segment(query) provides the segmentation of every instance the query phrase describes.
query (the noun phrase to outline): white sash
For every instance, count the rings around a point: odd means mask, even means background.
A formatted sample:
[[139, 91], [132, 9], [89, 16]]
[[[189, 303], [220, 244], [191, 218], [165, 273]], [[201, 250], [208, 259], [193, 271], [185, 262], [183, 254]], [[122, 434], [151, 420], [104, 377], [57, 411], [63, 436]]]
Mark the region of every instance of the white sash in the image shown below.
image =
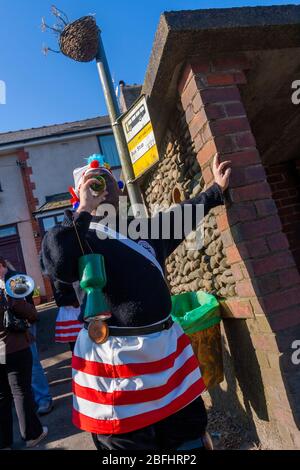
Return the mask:
[[164, 279], [164, 274], [163, 270], [161, 266], [155, 257], [146, 249], [140, 245], [136, 242], [117, 232], [116, 232], [108, 227], [101, 224], [102, 223], [90, 222], [90, 229], [97, 231], [101, 231], [102, 233], [106, 233], [110, 238], [114, 238], [140, 254], [146, 258], [158, 268]]

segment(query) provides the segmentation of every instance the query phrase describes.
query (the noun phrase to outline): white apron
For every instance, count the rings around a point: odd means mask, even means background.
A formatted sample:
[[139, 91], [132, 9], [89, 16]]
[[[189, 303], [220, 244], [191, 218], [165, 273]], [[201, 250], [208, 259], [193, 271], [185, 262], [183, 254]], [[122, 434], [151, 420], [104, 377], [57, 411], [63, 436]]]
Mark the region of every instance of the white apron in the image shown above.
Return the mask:
[[98, 345], [89, 338], [87, 330], [83, 329], [78, 336], [72, 360], [73, 376], [73, 424], [82, 430], [98, 434], [111, 434], [126, 433], [145, 427], [161, 420], [173, 414], [186, 406], [202, 394], [205, 388], [199, 367], [199, 363], [192, 349], [189, 339], [178, 324], [174, 323], [171, 329], [143, 336], [110, 336], [104, 344]]
[[64, 343], [75, 342], [79, 333], [83, 327], [83, 323], [77, 320], [80, 313], [80, 307], [76, 308], [71, 306], [64, 306], [59, 308], [59, 311], [56, 319], [55, 336], [55, 341], [60, 343]]
[[[91, 340], [86, 329], [82, 329], [77, 340], [72, 358], [73, 380], [73, 424], [84, 431], [99, 434], [116, 434], [130, 432], [153, 424], [179, 411], [201, 395], [205, 388], [198, 361], [193, 351], [189, 338], [184, 333], [179, 324], [174, 323], [169, 329], [147, 335], [135, 336], [109, 336], [106, 342], [98, 345]], [[162, 269], [153, 255], [136, 243], [110, 230], [108, 234], [141, 254], [157, 267], [163, 275]], [[98, 229], [100, 225], [92, 223], [90, 228]]]

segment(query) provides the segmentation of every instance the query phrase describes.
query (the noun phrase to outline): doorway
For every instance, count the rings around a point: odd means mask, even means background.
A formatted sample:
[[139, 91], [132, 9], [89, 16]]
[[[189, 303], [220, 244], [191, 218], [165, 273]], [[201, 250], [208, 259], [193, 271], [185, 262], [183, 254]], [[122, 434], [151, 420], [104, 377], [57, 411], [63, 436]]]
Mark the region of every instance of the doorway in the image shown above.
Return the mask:
[[26, 272], [22, 249], [18, 232], [16, 224], [9, 226], [0, 227], [0, 255], [9, 261], [13, 266], [17, 272], [24, 273]]

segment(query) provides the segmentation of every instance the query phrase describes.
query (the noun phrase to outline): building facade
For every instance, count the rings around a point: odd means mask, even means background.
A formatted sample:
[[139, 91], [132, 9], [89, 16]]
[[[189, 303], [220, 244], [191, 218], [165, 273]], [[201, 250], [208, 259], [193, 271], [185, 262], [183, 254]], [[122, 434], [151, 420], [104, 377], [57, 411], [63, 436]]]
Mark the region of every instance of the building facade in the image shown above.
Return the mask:
[[39, 253], [43, 236], [46, 231], [62, 220], [65, 208], [70, 207], [68, 188], [73, 185], [72, 170], [84, 164], [84, 159], [95, 153], [103, 153], [118, 178], [120, 174], [120, 163], [108, 117], [100, 117], [81, 121], [27, 130], [0, 134], [0, 254], [12, 262], [15, 268], [32, 276], [40, 290], [42, 297], [48, 300], [53, 296], [49, 281], [42, 275], [39, 264]]

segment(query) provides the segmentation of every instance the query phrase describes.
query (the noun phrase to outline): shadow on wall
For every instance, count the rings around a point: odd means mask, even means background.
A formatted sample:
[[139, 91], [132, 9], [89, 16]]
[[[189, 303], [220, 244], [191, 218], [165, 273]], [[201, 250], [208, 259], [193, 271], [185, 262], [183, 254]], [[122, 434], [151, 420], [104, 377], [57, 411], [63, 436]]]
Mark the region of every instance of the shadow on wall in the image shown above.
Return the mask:
[[[229, 412], [234, 417], [242, 420], [243, 424], [248, 430], [249, 438], [258, 444], [259, 442], [252, 410], [254, 410], [256, 414], [261, 420], [268, 421], [268, 414], [266, 401], [260, 368], [247, 326], [245, 321], [241, 320], [237, 321], [228, 319], [224, 320], [223, 324], [226, 334], [229, 350], [225, 347], [223, 348], [224, 354], [224, 373], [227, 386], [227, 390], [223, 390], [220, 385], [209, 391], [212, 403], [217, 409], [221, 406], [225, 412]], [[244, 406], [241, 405], [241, 397], [238, 396], [238, 388], [240, 388]]]
[[280, 357], [279, 365], [287, 396], [291, 409], [292, 415], [298, 429], [300, 431], [300, 402], [299, 398], [300, 380], [300, 374], [299, 353], [296, 354], [297, 362], [293, 363], [292, 359], [293, 353], [297, 351], [291, 347], [295, 340], [299, 345], [300, 337], [300, 325], [299, 325], [277, 333], [276, 338], [279, 350], [283, 353]]
[[[290, 254], [293, 258], [295, 263], [292, 282], [290, 280], [290, 288], [296, 292], [295, 277], [296, 269], [300, 275], [300, 240], [299, 236], [300, 224], [300, 160], [298, 155], [297, 159], [291, 158], [285, 161], [278, 162], [269, 160], [264, 166], [267, 174], [267, 178], [282, 226], [282, 232], [286, 235], [289, 245]], [[274, 325], [276, 321], [276, 313], [268, 318], [269, 323], [275, 334], [279, 351], [282, 353], [280, 357], [280, 370], [285, 385], [285, 389], [296, 424], [300, 430], [300, 402], [299, 398], [300, 388], [300, 374], [299, 353], [294, 350], [298, 347], [300, 339], [300, 308], [292, 306], [285, 313], [294, 312], [295, 320], [291, 321], [295, 323], [296, 315], [298, 319], [298, 324], [283, 329], [279, 329], [275, 330]], [[286, 295], [288, 301], [288, 295], [283, 292], [282, 296]]]

